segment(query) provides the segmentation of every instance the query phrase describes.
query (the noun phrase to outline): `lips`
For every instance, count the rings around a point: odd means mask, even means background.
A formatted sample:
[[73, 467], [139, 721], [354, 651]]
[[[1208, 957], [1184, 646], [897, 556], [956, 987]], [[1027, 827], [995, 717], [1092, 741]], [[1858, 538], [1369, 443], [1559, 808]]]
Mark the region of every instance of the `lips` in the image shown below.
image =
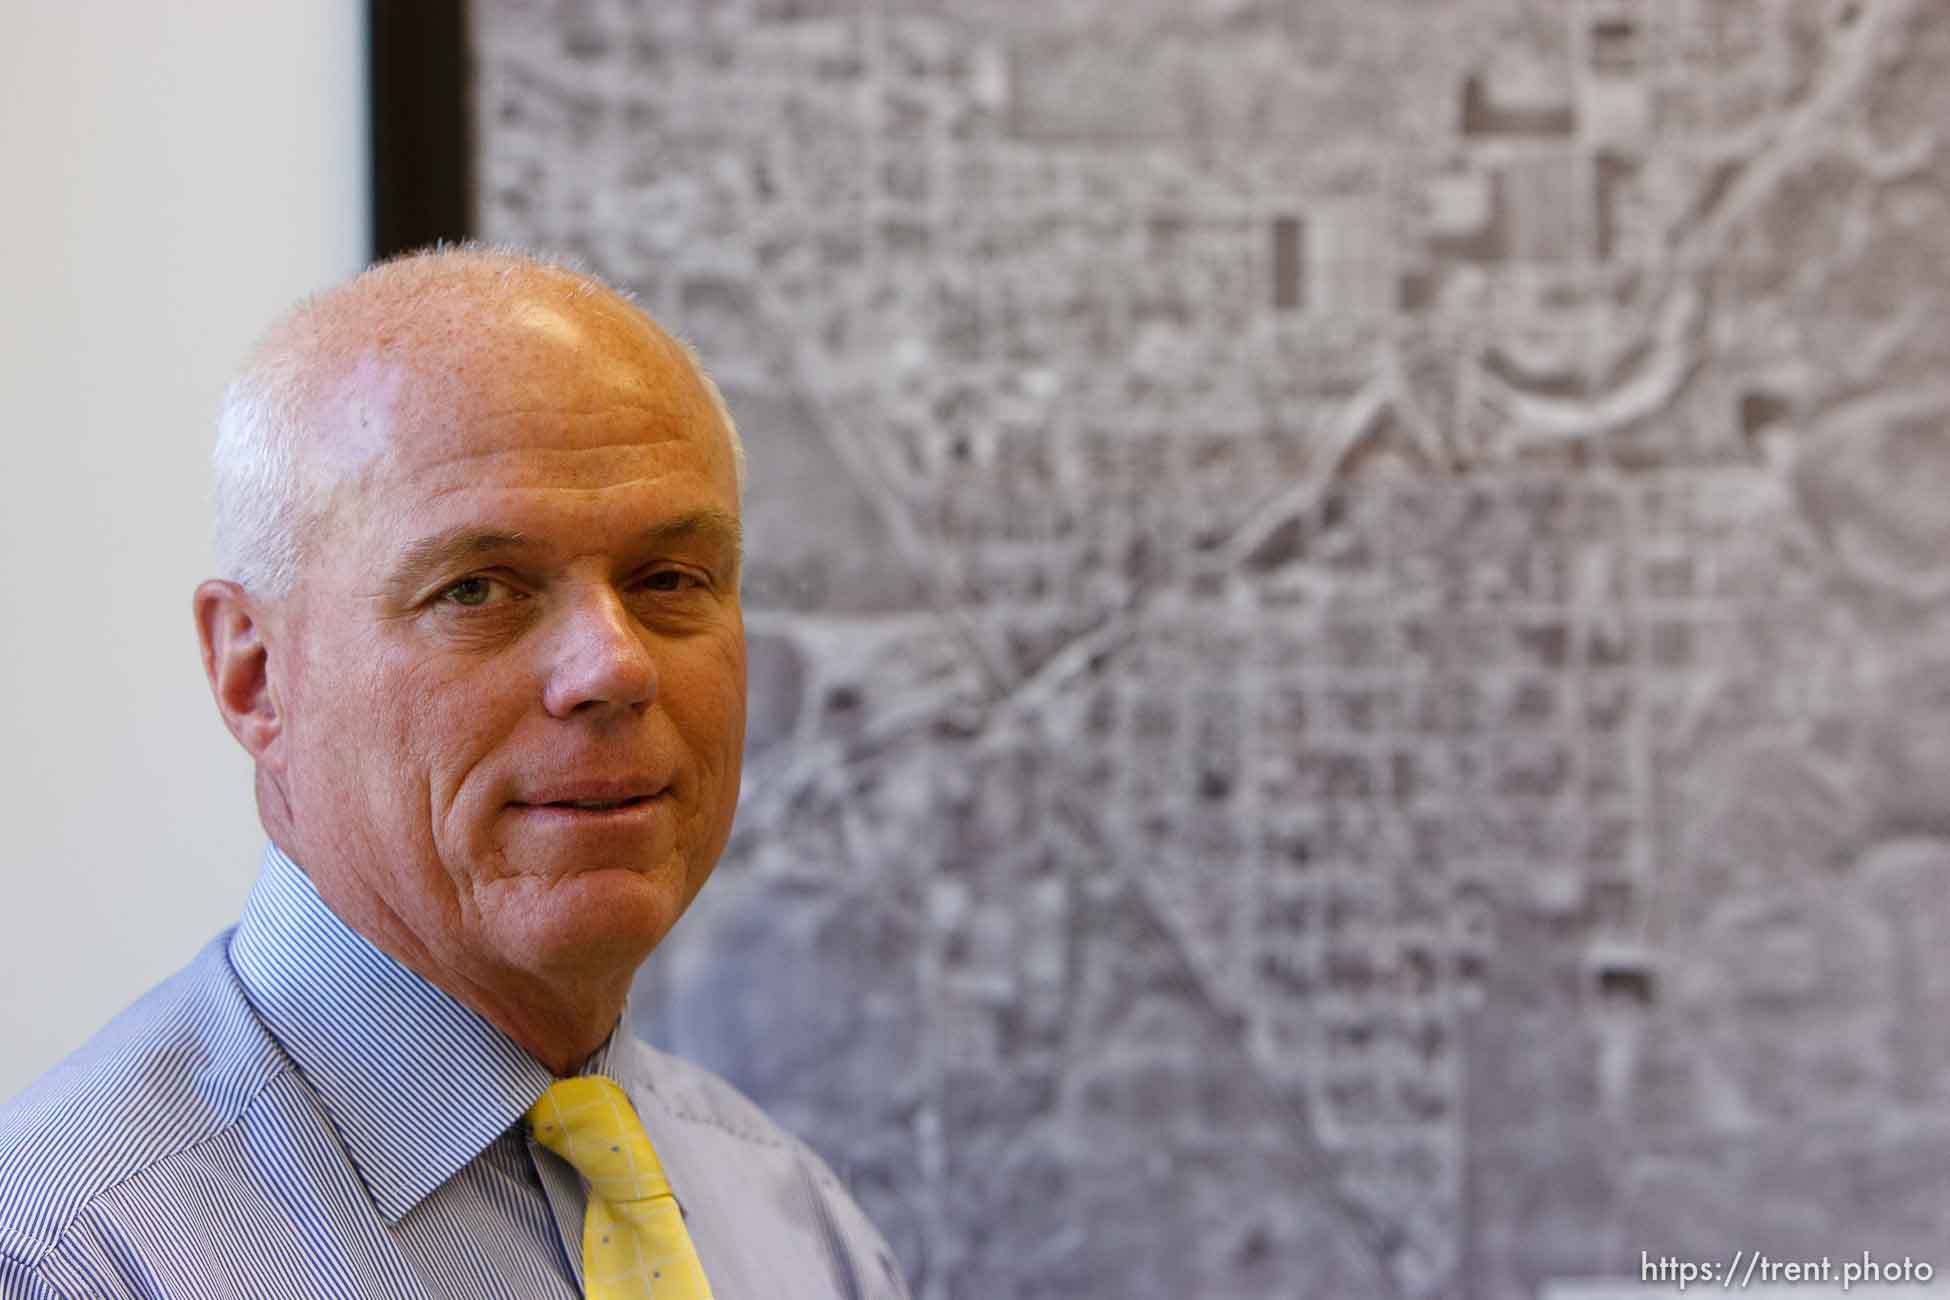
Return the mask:
[[620, 800], [586, 800], [550, 801], [542, 806], [568, 808], [581, 811], [610, 811], [639, 802], [645, 797], [633, 797]]
[[612, 779], [582, 779], [543, 786], [523, 793], [523, 797], [509, 801], [516, 807], [556, 809], [573, 812], [611, 812], [645, 804], [667, 792], [670, 782], [644, 777], [629, 776]]
[[523, 825], [549, 833], [588, 833], [621, 834], [632, 839], [668, 826], [668, 789], [655, 794], [626, 796], [619, 798], [566, 798], [555, 800], [510, 803], [507, 810]]

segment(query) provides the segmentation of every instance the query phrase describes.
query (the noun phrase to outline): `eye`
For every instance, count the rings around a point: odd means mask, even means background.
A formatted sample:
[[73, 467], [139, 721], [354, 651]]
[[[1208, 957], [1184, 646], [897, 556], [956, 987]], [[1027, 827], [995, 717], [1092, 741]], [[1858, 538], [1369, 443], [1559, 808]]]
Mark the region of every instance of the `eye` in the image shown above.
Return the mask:
[[672, 569], [656, 570], [645, 575], [640, 584], [644, 589], [657, 593], [674, 594], [688, 590], [698, 585], [698, 579], [684, 571]]
[[492, 597], [495, 589], [499, 584], [493, 579], [482, 576], [474, 576], [453, 583], [440, 593], [439, 599], [445, 602], [469, 608], [486, 605]]

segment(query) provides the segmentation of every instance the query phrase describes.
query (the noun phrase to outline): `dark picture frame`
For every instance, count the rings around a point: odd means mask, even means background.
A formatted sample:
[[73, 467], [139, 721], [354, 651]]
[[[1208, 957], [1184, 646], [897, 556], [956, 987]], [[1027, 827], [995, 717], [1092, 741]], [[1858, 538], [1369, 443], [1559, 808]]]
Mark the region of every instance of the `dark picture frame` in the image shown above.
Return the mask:
[[475, 234], [475, 209], [473, 180], [472, 77], [467, 0], [367, 0], [368, 26], [372, 257], [376, 261], [436, 243], [464, 240]]

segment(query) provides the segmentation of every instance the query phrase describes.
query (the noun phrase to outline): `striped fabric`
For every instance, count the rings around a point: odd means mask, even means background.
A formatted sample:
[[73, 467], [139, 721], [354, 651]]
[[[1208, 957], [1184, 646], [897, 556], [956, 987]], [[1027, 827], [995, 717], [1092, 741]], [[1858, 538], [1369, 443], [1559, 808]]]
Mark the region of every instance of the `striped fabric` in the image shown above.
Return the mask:
[[[554, 1077], [492, 1026], [368, 944], [327, 909], [304, 873], [273, 847], [239, 924], [0, 1111], [0, 1300], [115, 1300], [122, 1297], [439, 1297], [522, 1300], [580, 1295], [584, 1186], [573, 1168], [529, 1139], [520, 1121]], [[821, 1161], [717, 1076], [647, 1047], [627, 1032], [628, 1020], [586, 1069], [620, 1081], [659, 1152], [718, 1300], [905, 1298], [900, 1274], [880, 1237]]]

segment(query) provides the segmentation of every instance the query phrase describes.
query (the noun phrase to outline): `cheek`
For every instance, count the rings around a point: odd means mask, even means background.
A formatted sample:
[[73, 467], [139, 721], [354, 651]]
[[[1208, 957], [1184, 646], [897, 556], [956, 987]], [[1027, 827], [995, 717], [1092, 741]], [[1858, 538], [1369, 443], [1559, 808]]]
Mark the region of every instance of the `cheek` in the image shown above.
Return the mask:
[[336, 786], [367, 789], [366, 804], [409, 802], [423, 808], [429, 784], [438, 791], [442, 772], [463, 762], [467, 741], [453, 722], [472, 715], [453, 698], [464, 693], [426, 662], [385, 647], [352, 641], [318, 647], [297, 692], [298, 735], [314, 763], [334, 771]]
[[661, 693], [666, 711], [709, 773], [723, 773], [735, 782], [743, 747], [745, 718], [745, 665], [742, 638], [696, 648], [698, 652], [677, 656], [663, 668]]
[[724, 731], [735, 756], [742, 753], [744, 740], [747, 685], [744, 643], [741, 636], [722, 653], [722, 665], [719, 671], [723, 699]]
[[478, 667], [456, 672], [451, 665], [426, 665], [406, 675], [397, 683], [399, 705], [393, 752], [420, 777], [437, 811], [466, 802], [470, 779], [484, 774], [483, 762], [508, 744], [529, 711], [536, 694], [528, 678], [515, 671], [499, 672]]
[[311, 641], [289, 669], [285, 702], [286, 722], [294, 741], [293, 753], [308, 760], [309, 767], [349, 767], [381, 737], [388, 718], [369, 706], [378, 689], [370, 669], [370, 654], [354, 643], [319, 636]]

